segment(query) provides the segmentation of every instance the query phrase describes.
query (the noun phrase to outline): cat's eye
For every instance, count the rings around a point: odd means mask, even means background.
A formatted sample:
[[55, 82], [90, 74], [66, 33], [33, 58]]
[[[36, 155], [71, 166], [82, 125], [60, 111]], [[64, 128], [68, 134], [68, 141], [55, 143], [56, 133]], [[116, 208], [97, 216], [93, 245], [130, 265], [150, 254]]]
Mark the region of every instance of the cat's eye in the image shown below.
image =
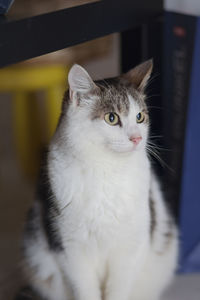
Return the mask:
[[136, 121], [137, 123], [141, 123], [145, 120], [145, 116], [144, 112], [141, 112], [137, 114], [136, 117]]
[[116, 125], [120, 124], [120, 120], [118, 115], [115, 113], [111, 113], [113, 112], [105, 114], [104, 118], [105, 120], [108, 124], [113, 126]]

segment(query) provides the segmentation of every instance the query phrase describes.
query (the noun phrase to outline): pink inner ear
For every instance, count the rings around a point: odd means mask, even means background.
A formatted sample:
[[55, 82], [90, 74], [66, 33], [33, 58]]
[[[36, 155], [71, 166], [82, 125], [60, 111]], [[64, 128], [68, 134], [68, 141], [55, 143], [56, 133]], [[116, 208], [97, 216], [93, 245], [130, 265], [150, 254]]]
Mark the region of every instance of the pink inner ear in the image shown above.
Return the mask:
[[70, 100], [73, 100], [73, 92], [70, 88], [69, 91]]

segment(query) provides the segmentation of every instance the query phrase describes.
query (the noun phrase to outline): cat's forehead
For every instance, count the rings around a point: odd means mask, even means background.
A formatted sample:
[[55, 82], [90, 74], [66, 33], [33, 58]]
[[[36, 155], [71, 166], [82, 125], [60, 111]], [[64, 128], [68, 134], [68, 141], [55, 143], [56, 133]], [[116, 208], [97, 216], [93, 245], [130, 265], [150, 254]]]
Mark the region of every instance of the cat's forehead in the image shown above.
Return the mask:
[[146, 109], [146, 105], [144, 101], [144, 95], [141, 94], [131, 86], [124, 85], [118, 78], [114, 78], [96, 82], [100, 89], [97, 99], [93, 108], [92, 117], [94, 119], [99, 117], [103, 114], [110, 112], [116, 112], [123, 115], [128, 116], [132, 102], [134, 102], [134, 106], [136, 107], [138, 106], [141, 110]]

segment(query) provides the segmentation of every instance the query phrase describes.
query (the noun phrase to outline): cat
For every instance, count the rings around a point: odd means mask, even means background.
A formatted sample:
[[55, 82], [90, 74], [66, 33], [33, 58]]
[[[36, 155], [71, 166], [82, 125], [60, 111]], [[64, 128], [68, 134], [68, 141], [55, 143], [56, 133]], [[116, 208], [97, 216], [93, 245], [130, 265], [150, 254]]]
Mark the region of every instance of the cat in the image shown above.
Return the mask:
[[178, 235], [176, 226], [170, 213], [165, 204], [159, 181], [152, 168], [147, 150], [150, 121], [146, 103], [145, 88], [151, 75], [153, 64], [152, 60], [148, 60], [119, 77], [94, 82], [85, 69], [78, 65], [73, 65], [68, 75], [69, 89], [64, 96], [61, 115], [57, 128], [48, 149], [45, 162], [42, 166], [36, 200], [33, 204], [28, 216], [23, 242], [24, 270], [30, 286], [42, 299], [55, 300], [158, 300], [172, 279], [177, 265], [178, 247]]

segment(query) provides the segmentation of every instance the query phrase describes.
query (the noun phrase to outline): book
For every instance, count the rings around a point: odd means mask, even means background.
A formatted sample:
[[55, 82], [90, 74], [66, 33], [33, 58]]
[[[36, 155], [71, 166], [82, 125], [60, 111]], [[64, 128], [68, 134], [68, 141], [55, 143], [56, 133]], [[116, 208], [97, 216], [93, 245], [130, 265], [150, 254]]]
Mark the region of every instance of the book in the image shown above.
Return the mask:
[[[172, 170], [167, 172], [165, 177], [166, 197], [174, 209], [177, 216], [180, 229], [180, 272], [196, 272], [200, 271], [200, 176], [199, 172], [200, 168], [200, 70], [200, 6], [195, 0], [191, 1], [182, 1], [182, 6], [179, 0], [171, 1], [165, 0], [165, 6], [167, 10], [165, 13], [164, 38], [164, 46], [163, 75], [164, 79], [163, 86], [163, 105], [164, 109], [163, 122], [163, 129], [165, 140], [165, 147], [169, 149], [164, 159]], [[199, 7], [198, 11], [196, 3]], [[194, 10], [192, 12], [192, 4]]]

